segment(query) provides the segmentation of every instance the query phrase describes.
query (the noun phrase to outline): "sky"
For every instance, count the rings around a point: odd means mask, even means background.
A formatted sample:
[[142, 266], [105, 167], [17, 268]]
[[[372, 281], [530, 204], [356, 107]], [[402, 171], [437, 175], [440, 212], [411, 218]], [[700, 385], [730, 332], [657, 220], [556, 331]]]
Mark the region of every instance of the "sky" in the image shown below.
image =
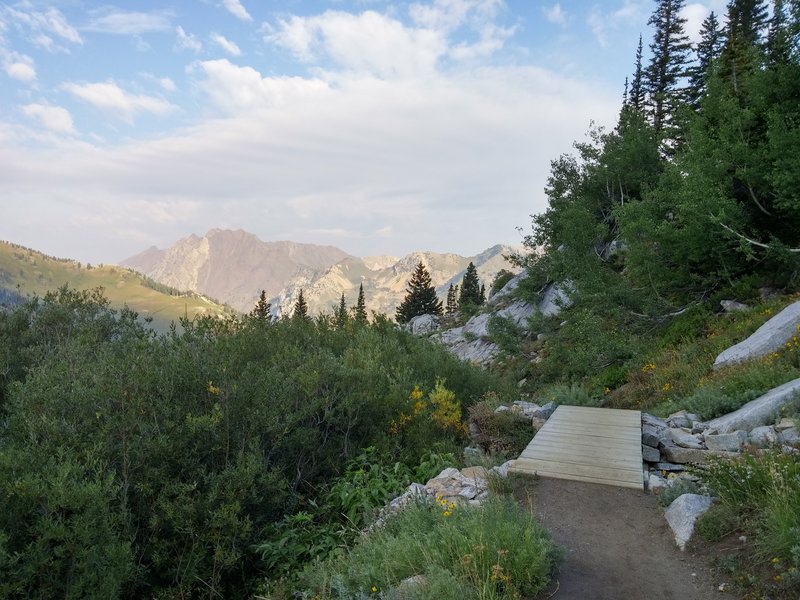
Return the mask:
[[[188, 235], [216, 228], [248, 230], [266, 241], [286, 240], [333, 245], [355, 255], [402, 255], [418, 249], [473, 255], [497, 243], [517, 244], [530, 229], [530, 215], [546, 209], [545, 187], [551, 161], [584, 138], [592, 122], [612, 127], [620, 107], [625, 77], [631, 74], [639, 35], [649, 44], [648, 19], [655, 6], [654, 0], [551, 1], [517, 0], [444, 0], [401, 2], [374, 0], [142, 0], [111, 3], [74, 0], [0, 2], [0, 238], [58, 256], [94, 263], [114, 263], [154, 245], [163, 248]], [[687, 30], [693, 39], [710, 9], [724, 14], [724, 0], [706, 0], [686, 5]]]

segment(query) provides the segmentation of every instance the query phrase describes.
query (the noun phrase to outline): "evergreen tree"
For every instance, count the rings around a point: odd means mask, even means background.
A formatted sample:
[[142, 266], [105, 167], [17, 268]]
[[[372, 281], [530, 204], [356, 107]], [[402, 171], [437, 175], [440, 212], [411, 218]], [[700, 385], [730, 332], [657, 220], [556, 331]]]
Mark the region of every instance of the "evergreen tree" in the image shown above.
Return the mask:
[[769, 24], [769, 28], [766, 45], [768, 58], [771, 64], [780, 64], [788, 62], [791, 54], [790, 33], [787, 23], [787, 18], [785, 6], [783, 0], [774, 0], [773, 7], [773, 14]]
[[406, 323], [416, 316], [427, 314], [442, 315], [442, 303], [437, 296], [429, 274], [423, 263], [420, 260], [408, 284], [406, 296], [396, 311], [396, 319], [398, 323]]
[[458, 286], [454, 286], [451, 283], [448, 290], [445, 309], [445, 313], [447, 316], [451, 316], [455, 314], [458, 310], [457, 289]]
[[643, 111], [645, 106], [645, 92], [643, 84], [642, 52], [643, 48], [642, 35], [640, 33], [636, 54], [634, 75], [630, 87], [630, 91], [628, 95], [628, 106], [638, 111]]
[[696, 63], [689, 71], [689, 82], [687, 90], [687, 99], [691, 106], [698, 110], [701, 100], [705, 95], [708, 88], [708, 81], [711, 75], [712, 64], [719, 56], [723, 42], [722, 35], [718, 20], [713, 10], [702, 23], [701, 38], [695, 47]]
[[480, 305], [481, 305], [485, 304], [486, 300], [486, 292], [485, 285], [481, 283], [480, 290]]
[[368, 317], [366, 308], [364, 292], [362, 283], [360, 285], [358, 297], [357, 302], [355, 309], [355, 319], [357, 323], [366, 324], [368, 321]]
[[644, 87], [649, 97], [649, 115], [654, 128], [667, 142], [674, 142], [677, 134], [675, 121], [675, 116], [683, 95], [678, 83], [686, 74], [686, 67], [691, 46], [684, 29], [686, 19], [681, 17], [680, 13], [684, 6], [684, 0], [658, 0], [658, 6], [648, 22], [655, 30], [653, 41], [650, 45], [652, 56], [645, 74]]
[[746, 81], [761, 65], [761, 33], [766, 25], [766, 6], [764, 0], [732, 0], [728, 5], [728, 22], [726, 31], [727, 35], [721, 57], [722, 72], [725, 79], [731, 84], [735, 96], [740, 96], [745, 93]]
[[459, 301], [459, 305], [463, 307], [468, 305], [477, 306], [481, 305], [480, 284], [478, 277], [477, 270], [474, 264], [470, 262], [465, 272], [460, 288]]
[[260, 294], [259, 299], [256, 304], [250, 315], [260, 321], [266, 323], [271, 322], [272, 318], [271, 311], [271, 304], [267, 301], [265, 290], [262, 290]]
[[335, 325], [339, 329], [343, 329], [346, 327], [349, 320], [345, 297], [344, 293], [342, 293], [339, 304], [335, 311], [334, 316]]
[[310, 320], [308, 313], [308, 307], [306, 302], [304, 298], [303, 290], [301, 288], [299, 294], [297, 301], [294, 306], [293, 315], [293, 319], [298, 320]]

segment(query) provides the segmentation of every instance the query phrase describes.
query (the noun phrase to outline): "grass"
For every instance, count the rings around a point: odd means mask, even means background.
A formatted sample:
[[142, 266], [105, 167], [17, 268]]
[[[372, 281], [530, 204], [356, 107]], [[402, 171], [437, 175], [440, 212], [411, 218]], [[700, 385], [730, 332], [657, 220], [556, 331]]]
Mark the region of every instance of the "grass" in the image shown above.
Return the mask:
[[[719, 498], [719, 508], [699, 521], [699, 531], [708, 539], [718, 538], [729, 532], [735, 523], [753, 541], [752, 550], [741, 565], [745, 572], [739, 582], [751, 588], [770, 591], [778, 598], [800, 598], [800, 460], [797, 456], [766, 452], [758, 455], [746, 454], [736, 460], [720, 460], [702, 468], [698, 472], [709, 487], [712, 493]], [[763, 572], [770, 574], [769, 580], [764, 582]]]
[[0, 286], [13, 290], [18, 289], [24, 295], [41, 295], [65, 285], [78, 290], [83, 290], [101, 287], [113, 307], [118, 308], [126, 305], [143, 317], [151, 317], [153, 328], [165, 332], [173, 322], [184, 316], [191, 318], [206, 314], [222, 315], [231, 310], [200, 295], [191, 293], [175, 296], [160, 292], [147, 286], [143, 277], [130, 269], [109, 265], [94, 266], [84, 265], [76, 261], [53, 258], [32, 250], [0, 241]]
[[436, 598], [440, 600], [505, 600], [535, 596], [549, 583], [550, 575], [561, 555], [545, 530], [538, 524], [531, 510], [522, 508], [510, 497], [492, 498], [479, 507], [440, 502], [421, 502], [403, 511], [390, 520], [383, 529], [373, 532], [347, 553], [315, 569], [305, 577], [310, 596], [322, 599], [400, 598], [399, 586], [406, 579], [417, 576], [418, 584], [401, 591], [404, 598]]

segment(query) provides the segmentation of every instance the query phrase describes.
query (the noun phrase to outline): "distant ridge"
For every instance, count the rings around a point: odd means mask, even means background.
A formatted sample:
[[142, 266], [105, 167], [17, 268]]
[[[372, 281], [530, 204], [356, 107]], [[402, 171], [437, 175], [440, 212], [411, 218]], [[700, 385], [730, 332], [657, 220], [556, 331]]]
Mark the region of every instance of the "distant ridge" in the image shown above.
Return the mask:
[[194, 234], [180, 240], [166, 249], [150, 248], [120, 263], [169, 286], [196, 291], [218, 299], [243, 312], [251, 311], [261, 291], [265, 290], [273, 305], [273, 311], [289, 313], [302, 288], [311, 313], [328, 312], [337, 305], [343, 292], [349, 306], [355, 304], [360, 284], [364, 286], [368, 310], [392, 315], [405, 294], [406, 285], [415, 266], [420, 260], [425, 264], [440, 295], [445, 297], [449, 284], [459, 284], [469, 262], [474, 262], [481, 280], [488, 288], [500, 270], [518, 271], [505, 257], [521, 249], [498, 244], [474, 256], [468, 257], [455, 254], [417, 251], [400, 258], [389, 256], [354, 257], [335, 247], [304, 244], [288, 241], [265, 242], [247, 231], [212, 229], [201, 237]]

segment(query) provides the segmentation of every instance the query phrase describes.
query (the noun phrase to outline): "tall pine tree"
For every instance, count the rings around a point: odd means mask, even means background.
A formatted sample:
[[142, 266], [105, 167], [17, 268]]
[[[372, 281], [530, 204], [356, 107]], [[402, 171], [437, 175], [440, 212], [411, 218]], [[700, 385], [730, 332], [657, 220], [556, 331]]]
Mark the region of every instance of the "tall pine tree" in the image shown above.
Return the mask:
[[450, 284], [448, 290], [446, 301], [445, 309], [445, 313], [447, 316], [451, 316], [455, 314], [458, 310], [457, 290], [458, 286], [453, 286], [453, 284]]
[[684, 29], [687, 20], [679, 15], [684, 6], [684, 0], [658, 0], [658, 6], [648, 22], [654, 29], [654, 37], [650, 46], [652, 57], [645, 73], [644, 88], [648, 95], [649, 106], [648, 111], [652, 125], [667, 143], [668, 148], [674, 144], [678, 134], [675, 119], [678, 108], [684, 97], [680, 85], [681, 79], [685, 76], [691, 45]]
[[466, 270], [460, 287], [459, 302], [460, 306], [465, 307], [469, 305], [474, 306], [478, 306], [482, 304], [481, 299], [480, 287], [481, 285], [478, 277], [477, 270], [474, 264], [470, 262]]
[[250, 315], [259, 321], [265, 323], [272, 322], [271, 305], [266, 298], [266, 291], [262, 290], [260, 294], [259, 299], [256, 304]]
[[295, 303], [293, 313], [293, 319], [298, 320], [303, 320], [307, 321], [311, 319], [308, 314], [308, 307], [304, 297], [303, 289], [300, 290], [298, 298]]
[[718, 20], [713, 10], [703, 22], [700, 34], [701, 37], [695, 48], [696, 62], [689, 70], [689, 81], [687, 91], [687, 100], [695, 110], [700, 109], [700, 102], [707, 92], [709, 80], [713, 63], [719, 57], [723, 41], [722, 34]]
[[354, 317], [357, 323], [366, 324], [368, 321], [368, 317], [366, 308], [364, 292], [362, 283], [359, 288], [359, 292], [357, 302], [355, 309], [355, 313]]
[[334, 316], [335, 324], [338, 329], [342, 329], [346, 328], [349, 320], [346, 302], [344, 293], [342, 293], [339, 304], [335, 311]]
[[645, 107], [645, 94], [643, 78], [642, 55], [643, 48], [642, 35], [640, 34], [636, 53], [634, 74], [631, 82], [627, 105], [638, 111], [643, 111]]
[[443, 311], [441, 302], [436, 295], [436, 291], [431, 281], [430, 275], [421, 260], [414, 271], [407, 287], [407, 293], [404, 299], [396, 311], [395, 320], [401, 324], [406, 323], [416, 316], [428, 314], [441, 316]]

